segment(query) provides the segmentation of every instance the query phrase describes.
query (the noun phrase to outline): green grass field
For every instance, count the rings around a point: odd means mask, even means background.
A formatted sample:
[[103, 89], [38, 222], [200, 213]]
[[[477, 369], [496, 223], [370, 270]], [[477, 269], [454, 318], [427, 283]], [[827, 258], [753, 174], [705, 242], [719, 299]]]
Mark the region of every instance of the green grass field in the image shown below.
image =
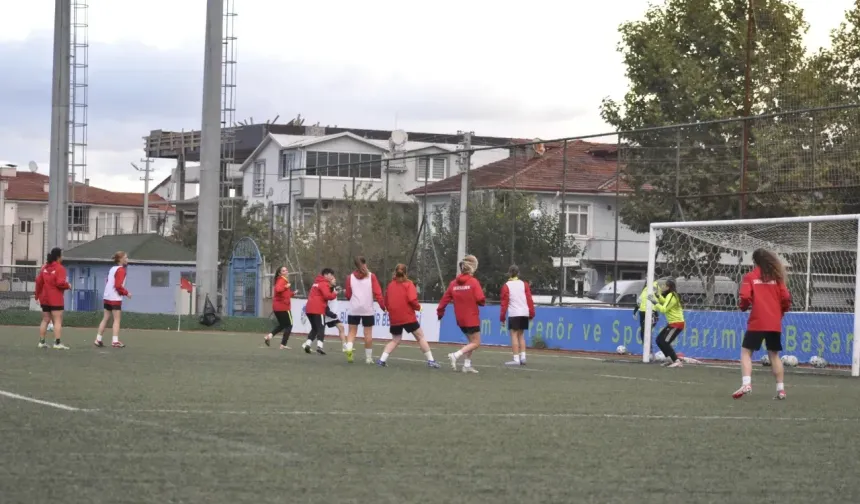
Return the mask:
[[[125, 350], [93, 348], [93, 330], [68, 329], [64, 339], [71, 351], [38, 350], [33, 328], [0, 327], [0, 503], [75, 503], [322, 503], [671, 503], [860, 503], [860, 380], [795, 373], [787, 378], [788, 401], [773, 401], [773, 380], [764, 372], [755, 372], [753, 395], [736, 402], [729, 397], [740, 381], [737, 369], [698, 366], [675, 370], [552, 353], [532, 354], [526, 369], [504, 369], [505, 350], [488, 348], [475, 354], [478, 376], [426, 368], [416, 347], [401, 346], [387, 369], [345, 361], [336, 338], [328, 342], [329, 356], [305, 355], [298, 347], [303, 338], [293, 338], [291, 352], [265, 348], [259, 335], [124, 331]], [[451, 347], [435, 346], [436, 358], [443, 362]]]

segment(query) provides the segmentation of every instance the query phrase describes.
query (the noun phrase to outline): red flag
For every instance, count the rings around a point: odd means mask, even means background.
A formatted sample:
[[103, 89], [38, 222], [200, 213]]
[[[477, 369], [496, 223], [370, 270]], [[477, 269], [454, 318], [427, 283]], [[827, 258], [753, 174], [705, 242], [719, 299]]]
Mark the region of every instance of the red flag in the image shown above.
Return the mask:
[[193, 289], [193, 285], [188, 279], [183, 277], [182, 279], [181, 277], [180, 288], [183, 290], [187, 291], [188, 293], [192, 293]]

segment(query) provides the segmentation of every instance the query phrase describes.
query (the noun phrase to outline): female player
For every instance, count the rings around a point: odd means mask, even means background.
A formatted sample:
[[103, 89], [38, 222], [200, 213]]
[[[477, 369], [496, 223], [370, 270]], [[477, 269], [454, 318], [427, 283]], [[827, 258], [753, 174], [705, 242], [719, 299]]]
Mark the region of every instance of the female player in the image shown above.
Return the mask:
[[119, 332], [120, 328], [123, 296], [131, 299], [131, 295], [125, 286], [128, 257], [124, 251], [117, 251], [113, 257], [114, 265], [110, 270], [106, 279], [103, 297], [103, 318], [99, 325], [94, 346], [103, 348], [103, 333], [106, 328], [108, 320], [113, 316], [112, 333], [112, 348], [125, 348], [124, 344], [119, 341]]
[[485, 305], [486, 299], [480, 283], [474, 276], [478, 266], [478, 259], [473, 255], [467, 255], [459, 264], [461, 273], [455, 280], [450, 283], [437, 308], [437, 316], [441, 320], [449, 303], [453, 303], [456, 320], [461, 330], [468, 339], [468, 343], [456, 352], [448, 354], [452, 369], [456, 371], [459, 358], [465, 356], [462, 372], [467, 373], [479, 373], [472, 366], [471, 360], [472, 352], [480, 347], [480, 318], [479, 307]]
[[509, 279], [501, 290], [501, 307], [500, 320], [503, 324], [507, 320], [510, 334], [513, 357], [512, 361], [506, 362], [505, 366], [515, 366], [526, 365], [526, 348], [524, 332], [529, 329], [530, 322], [535, 316], [535, 309], [532, 295], [529, 284], [519, 279], [519, 268], [513, 264], [509, 269]]
[[[338, 335], [342, 345], [342, 350], [345, 354], [347, 350], [347, 341], [344, 326], [340, 319], [333, 309], [333, 305], [337, 300], [332, 300], [328, 302], [323, 320], [326, 328], [336, 328], [338, 331]], [[336, 281], [332, 281], [331, 288], [336, 295], [340, 293], [341, 289], [336, 286]]]
[[375, 299], [382, 311], [386, 310], [381, 287], [375, 274], [369, 271], [364, 257], [358, 255], [354, 260], [355, 270], [346, 280], [346, 298], [349, 302], [349, 314], [347, 318], [349, 329], [346, 346], [347, 362], [353, 362], [353, 343], [357, 334], [359, 324], [363, 327], [364, 345], [367, 364], [373, 364], [372, 351], [373, 342], [372, 334], [375, 323], [375, 311], [373, 305]]
[[264, 338], [265, 346], [269, 346], [273, 337], [283, 330], [280, 346], [280, 350], [289, 349], [287, 345], [292, 330], [293, 324], [291, 310], [291, 299], [293, 295], [288, 277], [288, 272], [287, 267], [283, 266], [278, 269], [278, 274], [275, 281], [272, 305], [277, 324]]
[[434, 359], [432, 353], [417, 319], [416, 312], [421, 310], [421, 306], [418, 300], [415, 284], [407, 276], [407, 266], [403, 264], [397, 264], [393, 278], [386, 288], [384, 299], [389, 315], [391, 340], [386, 346], [377, 364], [383, 367], [387, 366], [387, 360], [400, 343], [404, 331], [413, 335], [426, 359], [428, 367], [437, 369], [441, 367]]
[[[639, 299], [639, 304], [634, 307], [633, 312], [634, 318], [638, 317], [640, 324], [640, 330], [637, 336], [640, 343], [643, 343], [643, 339], [645, 334], [645, 325], [648, 296], [653, 291], [646, 285], [640, 294]], [[651, 329], [655, 328], [659, 318], [659, 312], [652, 310]], [[654, 289], [659, 288], [657, 280], [653, 284]]]
[[39, 348], [48, 348], [46, 341], [46, 334], [49, 324], [52, 324], [55, 337], [55, 341], [52, 348], [62, 350], [66, 350], [70, 348], [62, 343], [62, 326], [64, 306], [64, 292], [70, 288], [66, 271], [62, 264], [62, 250], [54, 247], [47, 256], [46, 262], [41, 269], [36, 279], [35, 297], [41, 306], [43, 314], [39, 330]]
[[662, 293], [658, 293], [656, 298], [652, 295], [650, 299], [654, 305], [654, 310], [664, 314], [667, 320], [667, 324], [658, 335], [656, 339], [656, 343], [660, 350], [672, 361], [666, 365], [672, 368], [683, 367], [683, 363], [679, 359], [672, 345], [672, 344], [677, 337], [685, 328], [683, 309], [679, 296], [676, 290], [676, 284], [674, 280], [670, 278], [665, 281]]
[[782, 350], [781, 339], [782, 321], [784, 314], [790, 310], [792, 298], [785, 284], [785, 270], [780, 260], [773, 252], [763, 249], [756, 249], [752, 257], [755, 268], [743, 277], [739, 295], [739, 308], [743, 311], [751, 310], [741, 350], [742, 386], [733, 393], [733, 398], [738, 399], [751, 392], [752, 353], [761, 348], [764, 341], [769, 356], [777, 390], [776, 399], [781, 400], [786, 398], [784, 383], [784, 369], [778, 353]]
[[328, 308], [328, 302], [336, 299], [337, 294], [332, 288], [335, 282], [334, 270], [325, 267], [316, 278], [310, 290], [305, 310], [311, 328], [306, 341], [301, 345], [306, 353], [310, 354], [313, 343], [315, 340], [317, 345], [316, 352], [321, 355], [326, 355], [324, 349], [325, 327], [323, 323], [323, 318]]

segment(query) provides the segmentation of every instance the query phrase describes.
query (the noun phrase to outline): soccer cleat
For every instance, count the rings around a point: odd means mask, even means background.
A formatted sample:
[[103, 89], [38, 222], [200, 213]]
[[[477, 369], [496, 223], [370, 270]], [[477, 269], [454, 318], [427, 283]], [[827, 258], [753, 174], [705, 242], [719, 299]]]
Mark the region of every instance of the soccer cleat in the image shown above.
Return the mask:
[[309, 354], [311, 353], [311, 349], [309, 344], [306, 343], [302, 345], [302, 346], [305, 352], [305, 353]]
[[462, 372], [468, 374], [478, 374], [479, 372], [474, 367], [470, 366], [465, 366], [462, 368]]
[[683, 367], [683, 363], [680, 359], [669, 364], [668, 365], [667, 367], [670, 368], [679, 368]]
[[349, 363], [353, 363], [354, 361], [354, 351], [352, 350], [345, 350], [347, 362]]
[[270, 344], [272, 337], [268, 335], [267, 334], [264, 338], [264, 342], [267, 347], [271, 346]]
[[40, 341], [38, 345], [38, 348], [41, 349], [45, 349], [49, 348], [49, 345], [44, 341]]
[[387, 362], [383, 361], [380, 359], [375, 363], [380, 367], [387, 367]]
[[512, 360], [513, 361], [508, 361], [504, 363], [504, 365], [510, 367], [521, 366], [521, 362]]
[[743, 386], [733, 393], [732, 396], [735, 399], [739, 399], [748, 394], [750, 394], [752, 389], [750, 385], [743, 385]]
[[786, 394], [785, 390], [779, 390], [774, 398], [776, 400], [785, 400], [786, 398]]
[[372, 357], [367, 357], [365, 362], [367, 363], [365, 364], [374, 364], [374, 361]]
[[520, 361], [520, 365], [522, 366], [526, 366], [526, 360], [522, 359]]
[[116, 341], [111, 344], [112, 348], [125, 348], [125, 346], [122, 342], [118, 341]]
[[438, 362], [434, 361], [427, 361], [427, 366], [434, 369], [439, 369], [442, 367], [441, 366]]
[[349, 351], [347, 346], [344, 342], [344, 344], [342, 344], [342, 351], [343, 353], [347, 353]]
[[99, 347], [104, 347], [103, 341], [97, 339], [97, 340], [94, 341], [94, 346]]
[[326, 355], [326, 353], [322, 348], [318, 347], [316, 349], [316, 353], [320, 355]]
[[448, 356], [451, 366], [454, 371], [457, 371], [457, 358], [454, 353], [449, 353]]
[[280, 349], [283, 350], [291, 350], [291, 348], [289, 346], [285, 345], [281, 344], [283, 345], [280, 345]]
[[55, 343], [52, 347], [53, 349], [62, 350], [68, 350], [71, 348], [62, 343]]

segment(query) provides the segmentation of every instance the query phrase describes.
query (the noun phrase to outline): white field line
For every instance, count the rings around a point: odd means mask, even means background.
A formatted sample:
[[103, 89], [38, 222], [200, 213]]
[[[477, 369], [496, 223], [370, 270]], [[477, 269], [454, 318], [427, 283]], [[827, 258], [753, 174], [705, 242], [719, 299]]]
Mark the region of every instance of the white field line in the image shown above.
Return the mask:
[[617, 379], [631, 380], [636, 381], [645, 381], [663, 383], [671, 383], [691, 385], [704, 385], [700, 382], [686, 381], [674, 380], [651, 378], [628, 376], [622, 375], [600, 374], [596, 374], [595, 376], [604, 378]]
[[77, 412], [82, 411], [81, 408], [71, 406], [60, 403], [47, 401], [21, 395], [6, 391], [0, 390], [0, 396], [40, 405], [71, 412]]

